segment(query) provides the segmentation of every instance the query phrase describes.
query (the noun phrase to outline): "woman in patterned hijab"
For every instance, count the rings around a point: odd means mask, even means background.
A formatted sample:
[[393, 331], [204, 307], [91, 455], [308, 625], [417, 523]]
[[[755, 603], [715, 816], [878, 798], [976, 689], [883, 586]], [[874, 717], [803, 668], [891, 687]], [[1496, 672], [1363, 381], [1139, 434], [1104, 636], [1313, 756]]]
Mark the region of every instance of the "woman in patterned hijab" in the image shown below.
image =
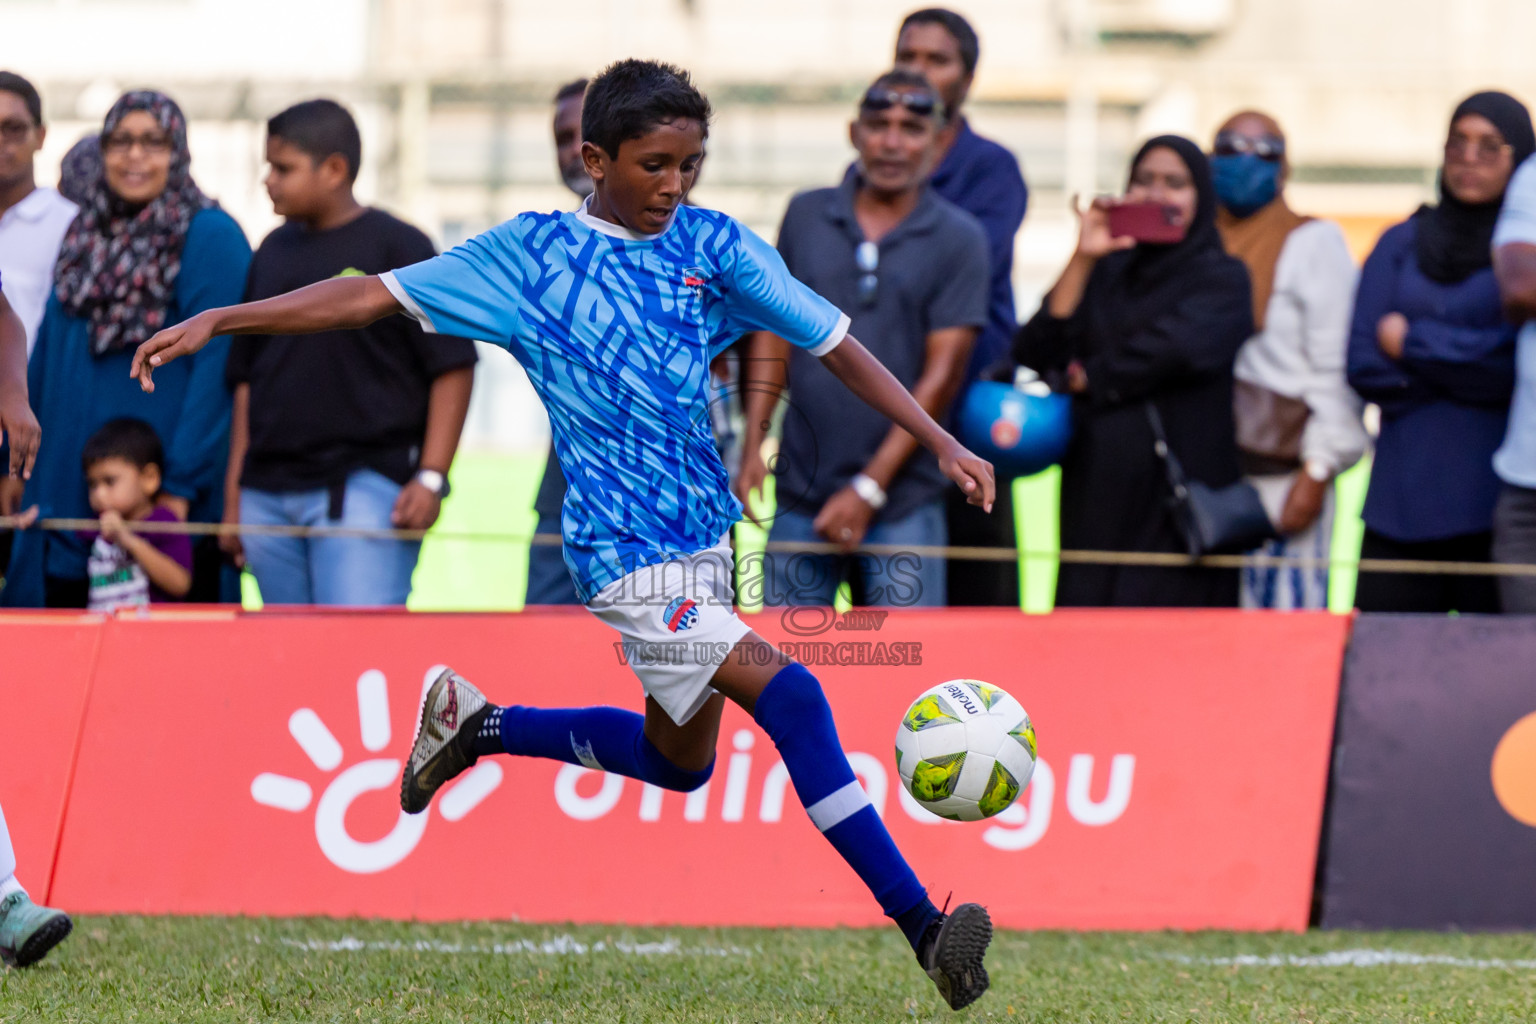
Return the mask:
[[193, 216], [213, 204], [191, 179], [185, 117], [175, 102], [161, 93], [145, 90], [124, 94], [107, 114], [100, 137], [101, 172], [94, 181], [83, 180], [81, 210], [64, 239], [56, 269], [56, 294], [67, 313], [90, 320], [90, 350], [97, 356], [136, 346], [166, 325], [166, 313], [181, 266], [182, 251]]
[[[41, 517], [94, 517], [81, 473], [81, 452], [91, 433], [110, 420], [130, 416], [152, 426], [164, 446], [162, 503], [192, 521], [218, 522], [222, 517], [231, 397], [223, 379], [229, 339], [218, 339], [148, 396], [127, 375], [135, 347], [159, 328], [241, 300], [252, 255], [240, 225], [201, 192], [190, 176], [185, 115], [171, 99], [155, 91], [124, 94], [106, 117], [101, 133], [71, 150], [62, 169], [61, 186], [81, 208], [61, 248], [50, 299], [29, 362], [29, 396], [45, 437], [30, 481], [0, 479], [0, 509], [38, 506]], [[88, 596], [90, 538], [73, 532], [28, 530], [15, 533], [12, 562], [0, 594], [0, 607], [84, 607]], [[216, 549], [202, 556], [193, 575], [194, 600], [210, 601], [238, 597], [238, 575], [220, 570]]]

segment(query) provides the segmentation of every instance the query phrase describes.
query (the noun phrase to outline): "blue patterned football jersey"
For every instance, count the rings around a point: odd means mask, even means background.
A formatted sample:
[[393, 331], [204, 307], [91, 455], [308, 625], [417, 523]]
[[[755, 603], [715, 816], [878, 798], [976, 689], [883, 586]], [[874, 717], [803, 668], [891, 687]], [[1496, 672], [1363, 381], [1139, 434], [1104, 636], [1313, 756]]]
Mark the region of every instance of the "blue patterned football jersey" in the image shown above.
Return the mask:
[[400, 304], [430, 332], [480, 339], [506, 348], [523, 366], [549, 413], [555, 453], [569, 483], [562, 518], [565, 560], [583, 601], [635, 569], [714, 547], [741, 515], [711, 431], [708, 362], [748, 331], [768, 330], [820, 356], [844, 339], [849, 321], [839, 310], [792, 277], [774, 248], [724, 213], [684, 206], [660, 235], [639, 235], [585, 213], [525, 213], [433, 259], [381, 276]]

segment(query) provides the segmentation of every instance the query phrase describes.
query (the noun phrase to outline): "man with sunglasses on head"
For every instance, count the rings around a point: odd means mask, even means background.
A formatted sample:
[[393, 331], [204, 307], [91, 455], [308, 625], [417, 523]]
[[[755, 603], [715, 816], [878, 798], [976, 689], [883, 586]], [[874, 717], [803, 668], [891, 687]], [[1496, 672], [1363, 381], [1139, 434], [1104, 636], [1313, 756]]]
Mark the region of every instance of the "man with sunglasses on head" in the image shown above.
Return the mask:
[[[1340, 228], [1333, 222], [1297, 215], [1283, 196], [1289, 170], [1284, 135], [1272, 116], [1247, 110], [1229, 118], [1216, 134], [1211, 162], [1213, 181], [1220, 206], [1217, 223], [1228, 252], [1245, 262], [1251, 278], [1256, 333], [1240, 351], [1234, 370], [1237, 441], [1245, 475], [1257, 491], [1282, 537], [1265, 545], [1265, 554], [1327, 560], [1331, 549], [1334, 500], [1333, 479], [1360, 459], [1367, 445], [1360, 400], [1345, 380], [1346, 352], [1357, 271]], [[1325, 563], [1309, 567], [1265, 567], [1244, 569], [1240, 594], [1244, 608], [1319, 609], [1327, 607], [1328, 573]]]
[[[978, 332], [988, 323], [989, 274], [986, 233], [975, 218], [942, 198], [927, 184], [947, 121], [943, 100], [922, 74], [897, 69], [878, 78], [862, 99], [849, 133], [859, 159], [841, 186], [802, 193], [790, 202], [777, 243], [791, 274], [852, 316], [853, 328], [929, 414], [943, 421], [960, 389]], [[858, 402], [844, 385], [777, 337], [760, 334], [753, 339], [746, 371], [747, 428], [736, 492], [748, 509], [767, 472], [759, 450], [786, 378], [792, 398], [775, 464], [777, 507], [769, 538], [774, 541], [834, 543], [844, 555], [771, 554], [765, 559], [761, 596], [767, 605], [831, 605], [840, 582], [851, 581], [855, 605], [938, 606], [946, 603], [945, 560], [917, 554], [849, 557], [862, 543], [919, 546], [947, 544], [943, 475], [933, 457], [920, 449], [912, 436]]]
[[35, 185], [35, 156], [44, 144], [46, 134], [39, 91], [26, 79], [10, 71], [0, 71], [0, 276], [4, 277], [10, 303], [24, 325], [30, 353], [52, 288], [54, 264], [65, 233], [79, 209], [53, 189]]
[[[945, 8], [925, 8], [904, 17], [895, 46], [895, 67], [923, 74], [938, 92], [950, 116], [939, 137], [930, 185], [938, 195], [976, 217], [987, 235], [989, 256], [988, 317], [978, 336], [962, 382], [961, 393], [986, 369], [1006, 359], [1017, 324], [1012, 285], [1014, 241], [1026, 213], [1028, 192], [1017, 160], [1009, 150], [973, 131], [962, 111], [975, 78], [980, 48], [978, 34], [964, 16]], [[1017, 606], [1020, 598], [1017, 564], [958, 560], [947, 563], [949, 604]], [[1016, 547], [1014, 509], [1010, 487], [1001, 487], [992, 514], [977, 513], [949, 500], [946, 514], [951, 544], [998, 547]]]

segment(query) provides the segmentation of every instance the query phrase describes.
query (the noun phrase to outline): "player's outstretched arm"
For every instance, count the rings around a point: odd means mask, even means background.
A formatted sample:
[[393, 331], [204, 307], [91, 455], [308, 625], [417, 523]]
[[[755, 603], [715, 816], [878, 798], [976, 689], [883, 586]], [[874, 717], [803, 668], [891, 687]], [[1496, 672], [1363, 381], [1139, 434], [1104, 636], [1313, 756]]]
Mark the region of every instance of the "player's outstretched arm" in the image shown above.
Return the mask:
[[943, 471], [967, 494], [969, 503], [980, 506], [990, 513], [995, 497], [995, 482], [992, 464], [971, 453], [933, 419], [891, 373], [852, 336], [848, 335], [820, 361], [861, 399], [911, 434], [921, 444], [935, 454]]
[[140, 345], [133, 358], [130, 375], [138, 378], [144, 391], [153, 392], [152, 370], [175, 359], [199, 351], [214, 337], [225, 334], [298, 334], [362, 327], [402, 308], [378, 276], [333, 278], [269, 299], [205, 311], [176, 326], [161, 331]]

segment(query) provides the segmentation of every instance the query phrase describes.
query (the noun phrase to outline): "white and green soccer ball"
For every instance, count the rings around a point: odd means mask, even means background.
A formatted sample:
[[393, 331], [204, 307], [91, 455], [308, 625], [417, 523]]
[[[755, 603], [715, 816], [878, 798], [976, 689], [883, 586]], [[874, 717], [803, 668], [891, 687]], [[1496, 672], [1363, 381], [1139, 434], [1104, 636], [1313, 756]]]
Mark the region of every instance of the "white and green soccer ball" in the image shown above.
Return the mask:
[[944, 818], [962, 821], [980, 820], [997, 814], [1009, 807], [1027, 786], [1035, 766], [1036, 738], [1032, 723], [1020, 703], [1003, 689], [977, 680], [961, 679], [942, 683], [924, 692], [908, 709], [898, 727], [895, 744], [896, 764], [902, 783], [921, 806]]

